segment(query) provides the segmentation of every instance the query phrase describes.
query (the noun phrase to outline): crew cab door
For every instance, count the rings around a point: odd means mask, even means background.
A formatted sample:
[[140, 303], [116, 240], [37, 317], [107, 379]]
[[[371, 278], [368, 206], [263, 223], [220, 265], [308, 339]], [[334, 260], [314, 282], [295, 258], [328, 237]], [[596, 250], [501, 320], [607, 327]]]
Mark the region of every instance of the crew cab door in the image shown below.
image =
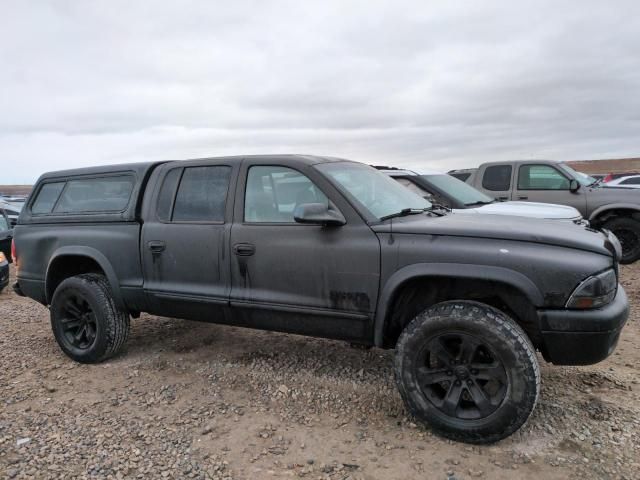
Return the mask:
[[232, 202], [228, 201], [229, 193], [234, 191], [238, 163], [221, 160], [200, 160], [202, 161], [174, 162], [165, 164], [156, 171], [150, 182], [156, 188], [145, 200], [141, 245], [144, 276], [144, 290], [150, 312], [162, 315], [224, 323], [227, 310], [230, 287], [228, 244], [232, 214]]
[[490, 197], [500, 201], [504, 201], [511, 200], [513, 183], [514, 169], [513, 164], [498, 163], [494, 164], [488, 163], [483, 165], [477, 170], [474, 186]]
[[[366, 341], [371, 335], [371, 326], [378, 294], [380, 269], [380, 247], [378, 238], [336, 189], [313, 166], [282, 160], [274, 163], [264, 159], [248, 159], [243, 161], [238, 181], [231, 238], [231, 304], [234, 323], [268, 329], [345, 339]], [[343, 214], [347, 222], [344, 226], [326, 226], [295, 223], [293, 216], [294, 208], [301, 203], [329, 203]]]
[[574, 192], [570, 192], [570, 177], [554, 165], [532, 162], [519, 164], [516, 179], [514, 183], [514, 193], [512, 199], [518, 201], [526, 201], [548, 203], [572, 206], [578, 210], [582, 215], [586, 217], [586, 200], [585, 189], [581, 188]]

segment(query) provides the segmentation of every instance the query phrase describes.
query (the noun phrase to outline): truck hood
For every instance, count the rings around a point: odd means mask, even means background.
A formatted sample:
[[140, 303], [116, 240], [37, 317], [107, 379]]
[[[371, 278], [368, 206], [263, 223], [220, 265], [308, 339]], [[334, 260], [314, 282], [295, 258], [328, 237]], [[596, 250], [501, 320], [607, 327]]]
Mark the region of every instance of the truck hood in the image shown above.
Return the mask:
[[[551, 220], [502, 215], [474, 215], [453, 213], [439, 217], [424, 214], [407, 216], [393, 219], [393, 234], [439, 235], [529, 242], [538, 243], [589, 251], [609, 256], [614, 252], [614, 246], [605, 234], [587, 227], [569, 222], [559, 222]], [[391, 219], [371, 227], [375, 232], [386, 233], [391, 232]]]
[[569, 206], [554, 204], [532, 202], [528, 202], [506, 201], [508, 202], [498, 202], [473, 208], [461, 210], [456, 210], [456, 213], [476, 213], [498, 215], [508, 215], [535, 218], [561, 220], [577, 220], [581, 219], [581, 215], [578, 210], [573, 207]]

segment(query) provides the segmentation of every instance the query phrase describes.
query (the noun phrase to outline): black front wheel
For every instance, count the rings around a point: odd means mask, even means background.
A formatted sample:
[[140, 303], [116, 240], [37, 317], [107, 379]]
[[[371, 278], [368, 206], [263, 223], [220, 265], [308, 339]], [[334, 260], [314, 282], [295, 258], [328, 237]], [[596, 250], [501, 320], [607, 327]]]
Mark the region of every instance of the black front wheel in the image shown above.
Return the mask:
[[84, 274], [65, 279], [55, 290], [50, 308], [51, 325], [55, 338], [63, 352], [76, 361], [83, 363], [97, 363], [115, 355], [123, 346], [128, 336], [130, 319], [128, 313], [118, 308], [114, 303], [109, 285], [105, 277], [97, 274]]
[[395, 371], [398, 387], [409, 412], [447, 438], [474, 443], [490, 443], [509, 436], [524, 424], [533, 410], [539, 393], [540, 375], [534, 349], [523, 330], [511, 319], [499, 310], [481, 303], [464, 301], [453, 301], [437, 304], [422, 312], [405, 328], [398, 341], [395, 354]]
[[622, 249], [622, 257], [619, 263], [626, 264], [630, 264], [640, 259], [640, 222], [632, 218], [626, 217], [618, 217], [607, 221], [603, 226], [614, 234], [620, 242]]

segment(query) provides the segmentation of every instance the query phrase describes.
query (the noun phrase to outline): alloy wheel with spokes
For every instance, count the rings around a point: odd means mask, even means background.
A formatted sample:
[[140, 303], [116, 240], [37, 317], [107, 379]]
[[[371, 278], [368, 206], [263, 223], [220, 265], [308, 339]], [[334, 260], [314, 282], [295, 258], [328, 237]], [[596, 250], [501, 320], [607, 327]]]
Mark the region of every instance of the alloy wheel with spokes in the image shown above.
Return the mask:
[[508, 384], [506, 371], [501, 361], [492, 349], [478, 338], [462, 332], [453, 332], [435, 336], [426, 343], [420, 357], [424, 360], [416, 365], [415, 375], [420, 389], [433, 405], [448, 416], [464, 419], [478, 419], [491, 415], [500, 405], [505, 397]]
[[96, 317], [87, 300], [80, 295], [74, 292], [70, 292], [64, 300], [63, 307], [64, 316], [61, 318], [62, 328], [66, 339], [73, 347], [83, 350], [90, 348], [95, 341], [97, 332], [97, 322]]

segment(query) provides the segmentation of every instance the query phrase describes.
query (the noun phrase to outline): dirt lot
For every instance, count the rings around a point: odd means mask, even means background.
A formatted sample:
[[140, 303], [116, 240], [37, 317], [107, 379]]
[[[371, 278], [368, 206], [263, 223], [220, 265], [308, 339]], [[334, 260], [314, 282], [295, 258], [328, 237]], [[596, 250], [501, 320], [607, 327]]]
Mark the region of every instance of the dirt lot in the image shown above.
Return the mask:
[[75, 364], [60, 353], [50, 331], [47, 309], [5, 290], [0, 297], [0, 478], [208, 478], [411, 479], [484, 479], [640, 478], [640, 321], [640, 265], [623, 268], [623, 280], [633, 304], [632, 318], [623, 334], [618, 350], [610, 359], [596, 366], [564, 368], [542, 364], [542, 397], [530, 421], [519, 433], [497, 444], [479, 448], [440, 439], [406, 417], [391, 372], [392, 352], [373, 349], [364, 352], [339, 342], [145, 316], [134, 322], [126, 353], [97, 367]]

